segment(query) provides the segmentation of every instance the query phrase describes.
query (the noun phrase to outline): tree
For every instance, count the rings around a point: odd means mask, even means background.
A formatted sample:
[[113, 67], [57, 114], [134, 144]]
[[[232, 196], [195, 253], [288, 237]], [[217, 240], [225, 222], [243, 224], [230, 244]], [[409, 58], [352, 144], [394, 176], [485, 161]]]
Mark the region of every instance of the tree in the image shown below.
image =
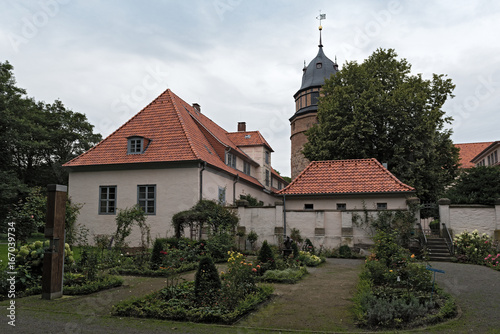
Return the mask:
[[4, 220], [10, 207], [15, 203], [26, 196], [29, 188], [39, 186], [43, 188], [52, 183], [67, 184], [67, 173], [60, 167], [66, 162], [89, 149], [101, 140], [101, 134], [93, 134], [93, 126], [87, 120], [86, 115], [66, 109], [62, 102], [57, 100], [50, 104], [36, 101], [28, 96], [24, 89], [17, 87], [13, 71], [13, 66], [7, 62], [0, 63], [0, 142], [0, 188], [7, 190], [0, 193], [0, 221]]
[[478, 204], [491, 205], [495, 204], [495, 201], [500, 198], [500, 168], [497, 166], [482, 166], [471, 168], [463, 172], [453, 186], [449, 188], [445, 194], [445, 197], [449, 198], [453, 204]]
[[455, 86], [448, 77], [434, 74], [431, 80], [422, 79], [422, 75], [410, 75], [411, 66], [405, 59], [397, 60], [395, 50], [377, 49], [364, 63], [348, 62], [343, 69], [326, 81], [323, 87], [318, 108], [318, 123], [307, 131], [308, 141], [303, 150], [305, 157], [312, 161], [343, 159], [375, 158], [380, 162], [388, 164], [388, 169], [402, 181], [416, 188], [417, 196], [424, 201], [432, 201], [437, 199], [447, 185], [455, 178], [458, 167], [458, 149], [454, 147], [450, 138], [452, 131], [443, 127], [452, 120], [441, 108], [446, 100], [450, 97]]
[[197, 299], [198, 304], [205, 306], [206, 305], [212, 305], [217, 303], [221, 287], [221, 281], [216, 267], [211, 257], [207, 256], [203, 256], [200, 260], [197, 271], [195, 275], [194, 290], [195, 296]]

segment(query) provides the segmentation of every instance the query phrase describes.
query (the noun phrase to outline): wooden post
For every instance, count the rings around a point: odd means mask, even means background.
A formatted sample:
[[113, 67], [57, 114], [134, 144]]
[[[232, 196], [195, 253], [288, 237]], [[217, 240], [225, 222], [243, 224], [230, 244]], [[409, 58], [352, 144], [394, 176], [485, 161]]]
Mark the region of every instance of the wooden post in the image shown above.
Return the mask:
[[64, 253], [65, 247], [65, 217], [67, 194], [67, 186], [53, 184], [48, 186], [47, 211], [46, 220], [45, 235], [50, 241], [50, 246], [45, 252], [43, 262], [42, 291], [42, 299], [49, 300], [62, 297], [63, 289]]

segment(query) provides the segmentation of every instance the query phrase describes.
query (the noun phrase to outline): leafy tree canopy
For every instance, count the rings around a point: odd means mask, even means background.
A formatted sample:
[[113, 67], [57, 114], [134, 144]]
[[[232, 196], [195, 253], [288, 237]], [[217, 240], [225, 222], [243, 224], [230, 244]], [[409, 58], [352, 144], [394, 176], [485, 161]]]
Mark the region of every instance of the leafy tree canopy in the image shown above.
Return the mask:
[[453, 186], [449, 188], [445, 194], [445, 197], [449, 198], [453, 204], [478, 204], [491, 205], [495, 204], [495, 201], [500, 198], [500, 168], [497, 166], [482, 166], [471, 168], [463, 172]]
[[410, 75], [411, 65], [404, 59], [398, 60], [394, 50], [378, 49], [361, 64], [349, 62], [334, 76], [327, 80], [323, 86], [318, 108], [318, 123], [307, 132], [308, 142], [304, 147], [303, 154], [311, 161], [347, 159], [375, 158], [379, 161], [388, 163], [388, 169], [402, 181], [416, 188], [418, 197], [424, 201], [436, 200], [445, 188], [456, 176], [458, 165], [458, 151], [450, 139], [451, 131], [444, 128], [452, 119], [441, 109], [446, 100], [450, 97], [455, 86], [450, 79], [442, 75], [433, 74], [432, 79], [426, 80], [420, 75]]
[[67, 184], [67, 173], [62, 169], [61, 165], [89, 149], [101, 140], [101, 135], [93, 133], [93, 126], [87, 120], [86, 115], [66, 109], [62, 102], [57, 100], [52, 103], [38, 102], [33, 98], [29, 97], [24, 89], [17, 87], [13, 71], [13, 66], [7, 61], [0, 64], [0, 142], [0, 187], [7, 190], [0, 193], [0, 222], [4, 219], [11, 205], [27, 194], [29, 187], [39, 186], [44, 189], [50, 183]]

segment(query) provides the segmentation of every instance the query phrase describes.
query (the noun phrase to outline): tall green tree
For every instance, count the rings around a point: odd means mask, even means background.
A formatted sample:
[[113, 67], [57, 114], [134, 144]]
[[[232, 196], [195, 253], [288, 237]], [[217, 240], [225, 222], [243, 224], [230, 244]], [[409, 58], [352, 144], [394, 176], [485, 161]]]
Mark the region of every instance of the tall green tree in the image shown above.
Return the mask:
[[0, 222], [4, 219], [9, 209], [29, 192], [29, 188], [39, 186], [45, 189], [46, 185], [52, 183], [67, 184], [67, 173], [60, 167], [66, 162], [89, 149], [101, 140], [101, 135], [93, 133], [93, 126], [88, 121], [85, 115], [66, 109], [62, 102], [57, 100], [52, 103], [38, 102], [33, 98], [27, 96], [26, 90], [17, 87], [13, 71], [13, 66], [7, 61], [0, 64], [0, 202]]
[[378, 49], [362, 63], [348, 62], [337, 74], [326, 81], [322, 89], [324, 95], [320, 99], [318, 109], [318, 123], [307, 131], [308, 143], [304, 146], [303, 153], [311, 161], [342, 159], [376, 158], [380, 162], [388, 164], [388, 169], [402, 181], [416, 188], [418, 197], [424, 201], [434, 201], [456, 176], [458, 167], [458, 150], [453, 144], [450, 138], [452, 131], [444, 127], [452, 121], [442, 109], [443, 104], [450, 98], [455, 87], [451, 80], [443, 75], [434, 74], [430, 80], [424, 79], [421, 74], [410, 75], [411, 65], [404, 59], [398, 59], [395, 50]]
[[446, 192], [444, 196], [450, 199], [453, 204], [476, 204], [493, 205], [500, 197], [500, 166], [481, 166], [468, 169], [461, 173], [459, 178], [454, 183]]

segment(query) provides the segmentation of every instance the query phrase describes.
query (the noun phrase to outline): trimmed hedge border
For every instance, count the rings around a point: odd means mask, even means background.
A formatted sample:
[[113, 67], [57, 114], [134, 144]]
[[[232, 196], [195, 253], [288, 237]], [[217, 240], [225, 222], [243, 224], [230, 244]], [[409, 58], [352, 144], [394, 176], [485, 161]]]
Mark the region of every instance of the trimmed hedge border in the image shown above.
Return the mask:
[[248, 313], [258, 308], [260, 304], [266, 301], [272, 296], [273, 290], [272, 286], [265, 285], [258, 288], [257, 293], [247, 295], [245, 299], [241, 301], [237, 307], [230, 312], [224, 313], [219, 309], [208, 307], [185, 308], [185, 307], [168, 306], [155, 300], [156, 296], [161, 293], [161, 290], [141, 298], [134, 298], [123, 301], [113, 306], [111, 314], [114, 316], [122, 316], [142, 318], [152, 318], [164, 320], [189, 321], [193, 322], [210, 323], [232, 324]]

